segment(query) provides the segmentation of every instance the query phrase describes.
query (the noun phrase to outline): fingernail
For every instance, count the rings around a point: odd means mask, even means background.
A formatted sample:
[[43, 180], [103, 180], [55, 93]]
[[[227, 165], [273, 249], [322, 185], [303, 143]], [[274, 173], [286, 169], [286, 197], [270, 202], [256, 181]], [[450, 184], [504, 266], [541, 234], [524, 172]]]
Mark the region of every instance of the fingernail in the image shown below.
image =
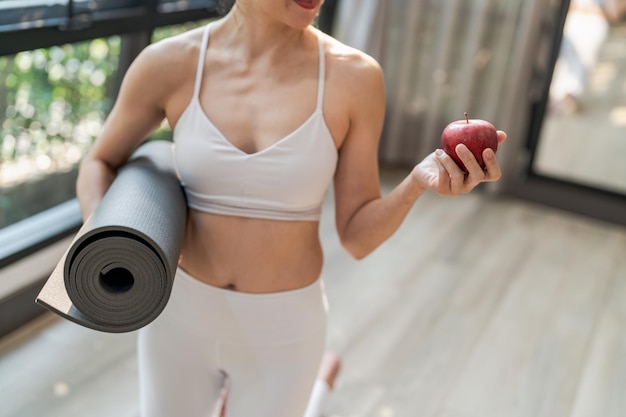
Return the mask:
[[492, 150], [488, 149], [485, 154], [484, 157], [491, 160], [492, 159], [493, 159], [495, 155]]
[[440, 157], [443, 156], [443, 152], [444, 154], [443, 150], [439, 149], [438, 148], [435, 152], [436, 156]]

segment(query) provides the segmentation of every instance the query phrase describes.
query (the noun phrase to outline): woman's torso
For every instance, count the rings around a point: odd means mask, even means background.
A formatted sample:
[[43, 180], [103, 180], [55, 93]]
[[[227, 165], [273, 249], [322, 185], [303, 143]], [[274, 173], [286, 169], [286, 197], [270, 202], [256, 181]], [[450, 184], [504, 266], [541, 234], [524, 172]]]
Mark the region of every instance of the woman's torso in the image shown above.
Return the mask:
[[[270, 63], [270, 58], [263, 57], [248, 65], [220, 44], [213, 32], [206, 53], [197, 103], [193, 102], [196, 67], [201, 48], [203, 30], [190, 33], [189, 64], [180, 70], [187, 72], [186, 82], [173, 93], [166, 106], [166, 115], [171, 126], [179, 131], [193, 105], [214, 125], [233, 148], [247, 155], [272, 151], [272, 147], [307, 123], [320, 104], [323, 111], [323, 122], [328, 130], [329, 141], [338, 149], [347, 129], [347, 121], [341, 108], [341, 102], [328, 86], [332, 81], [332, 74], [326, 76], [322, 99], [319, 104], [319, 65], [317, 33], [310, 28], [303, 39], [303, 47], [298, 51], [287, 53], [279, 66]], [[191, 208], [189, 212], [186, 234], [179, 266], [198, 279], [215, 286], [253, 293], [274, 292], [304, 287], [317, 279], [321, 271], [323, 256], [318, 234], [318, 219], [282, 220], [210, 213]]]

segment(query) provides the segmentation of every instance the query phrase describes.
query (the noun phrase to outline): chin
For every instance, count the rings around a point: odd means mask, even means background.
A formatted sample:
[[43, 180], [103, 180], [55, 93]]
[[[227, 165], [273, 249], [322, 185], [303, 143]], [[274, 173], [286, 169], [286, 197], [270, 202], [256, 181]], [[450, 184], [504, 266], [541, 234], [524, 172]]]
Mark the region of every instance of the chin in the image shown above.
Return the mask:
[[314, 20], [310, 21], [304, 22], [290, 22], [290, 24], [288, 24], [291, 28], [299, 30], [305, 30], [309, 27], [314, 23]]
[[[289, 0], [288, 6], [288, 11], [289, 17], [288, 22], [289, 26], [299, 29], [305, 29], [315, 22], [316, 18], [324, 1], [306, 0]], [[305, 7], [299, 4], [303, 4], [308, 7]]]

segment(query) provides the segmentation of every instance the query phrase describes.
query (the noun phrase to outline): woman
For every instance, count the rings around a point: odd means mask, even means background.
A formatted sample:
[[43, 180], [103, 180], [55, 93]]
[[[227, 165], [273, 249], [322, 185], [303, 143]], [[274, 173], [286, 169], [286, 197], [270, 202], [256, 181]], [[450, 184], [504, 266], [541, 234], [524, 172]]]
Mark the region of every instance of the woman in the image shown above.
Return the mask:
[[81, 165], [77, 189], [84, 217], [91, 213], [132, 151], [165, 119], [174, 129], [174, 159], [190, 205], [185, 239], [172, 295], [165, 311], [139, 334], [139, 355], [142, 417], [206, 416], [218, 402], [224, 377], [229, 379], [228, 412], [231, 417], [293, 417], [303, 415], [325, 347], [326, 305], [321, 274], [323, 258], [318, 233], [321, 204], [332, 180], [334, 187], [337, 232], [345, 249], [356, 258], [364, 258], [395, 232], [418, 197], [428, 189], [446, 196], [469, 192], [481, 182], [497, 180], [501, 173], [492, 150], [484, 151], [487, 168], [483, 171], [467, 148], [460, 146], [456, 150], [469, 172], [466, 176], [441, 149], [423, 159], [395, 189], [383, 198], [380, 194], [377, 149], [383, 123], [385, 104], [382, 70], [373, 59], [334, 40], [311, 26], [322, 5], [322, 0], [237, 0], [227, 16], [209, 25], [146, 47], [128, 70], [117, 101], [97, 141]]

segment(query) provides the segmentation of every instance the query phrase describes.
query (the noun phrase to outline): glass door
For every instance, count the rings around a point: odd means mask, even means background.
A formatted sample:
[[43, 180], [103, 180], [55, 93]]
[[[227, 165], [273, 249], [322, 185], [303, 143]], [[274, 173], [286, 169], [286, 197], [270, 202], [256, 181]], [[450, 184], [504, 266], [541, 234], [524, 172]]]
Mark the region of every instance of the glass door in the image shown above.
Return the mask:
[[531, 165], [531, 172], [536, 175], [578, 185], [611, 194], [615, 197], [626, 197], [626, 0], [572, 0], [566, 17], [561, 44], [549, 89], [547, 105], [542, 124], [535, 143]]

